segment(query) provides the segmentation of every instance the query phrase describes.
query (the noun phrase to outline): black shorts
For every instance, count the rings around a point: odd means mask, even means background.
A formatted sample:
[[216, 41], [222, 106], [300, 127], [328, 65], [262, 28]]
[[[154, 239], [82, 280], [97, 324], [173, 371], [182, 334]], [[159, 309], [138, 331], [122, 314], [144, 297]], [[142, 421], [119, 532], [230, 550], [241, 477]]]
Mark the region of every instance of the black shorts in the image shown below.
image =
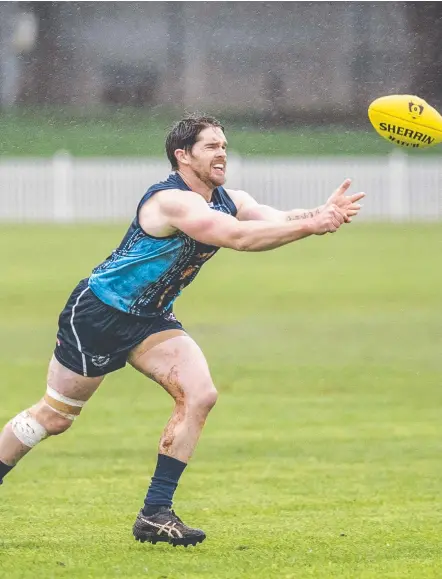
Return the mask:
[[59, 326], [57, 336], [57, 342], [54, 354], [56, 358], [62, 365], [83, 376], [95, 377], [107, 374], [125, 366], [130, 352], [135, 346], [151, 335], [166, 330], [183, 328], [172, 312], [153, 318], [144, 318], [118, 310], [107, 305], [97, 298], [88, 285], [88, 280], [84, 279], [75, 288], [59, 317]]

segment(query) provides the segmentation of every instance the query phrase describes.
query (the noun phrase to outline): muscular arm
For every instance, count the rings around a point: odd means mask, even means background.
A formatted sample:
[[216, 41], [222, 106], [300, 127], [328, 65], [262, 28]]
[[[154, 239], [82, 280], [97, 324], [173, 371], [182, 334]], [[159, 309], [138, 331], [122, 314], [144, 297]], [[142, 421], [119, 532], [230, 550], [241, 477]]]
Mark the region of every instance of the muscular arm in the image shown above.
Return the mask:
[[279, 222], [301, 220], [313, 218], [320, 213], [324, 206], [323, 205], [313, 209], [295, 209], [287, 211], [281, 211], [269, 206], [260, 204], [250, 195], [244, 191], [236, 190], [227, 190], [229, 194], [237, 207], [238, 211], [237, 218], [242, 221], [261, 220]]
[[340, 212], [333, 208], [325, 217], [321, 216], [299, 220], [276, 222], [260, 220], [254, 221], [241, 221], [229, 215], [210, 209], [200, 195], [187, 191], [168, 190], [157, 193], [161, 214], [171, 227], [181, 231], [200, 242], [221, 247], [229, 248], [239, 251], [264, 251], [273, 249], [306, 237], [313, 234], [321, 234], [331, 231], [336, 231], [343, 222], [343, 218]]

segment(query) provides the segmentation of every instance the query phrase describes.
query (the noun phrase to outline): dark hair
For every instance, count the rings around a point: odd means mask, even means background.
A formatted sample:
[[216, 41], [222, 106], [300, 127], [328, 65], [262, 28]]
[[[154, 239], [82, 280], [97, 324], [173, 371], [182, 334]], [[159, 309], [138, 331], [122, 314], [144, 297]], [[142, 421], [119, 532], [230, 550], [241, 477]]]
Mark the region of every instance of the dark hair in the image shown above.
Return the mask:
[[205, 116], [190, 115], [175, 124], [170, 131], [166, 139], [166, 152], [172, 168], [174, 170], [178, 169], [178, 164], [175, 155], [175, 150], [179, 149], [183, 149], [187, 151], [191, 150], [196, 141], [198, 136], [201, 131], [208, 127], [219, 127], [224, 133], [224, 128], [218, 120], [213, 117]]

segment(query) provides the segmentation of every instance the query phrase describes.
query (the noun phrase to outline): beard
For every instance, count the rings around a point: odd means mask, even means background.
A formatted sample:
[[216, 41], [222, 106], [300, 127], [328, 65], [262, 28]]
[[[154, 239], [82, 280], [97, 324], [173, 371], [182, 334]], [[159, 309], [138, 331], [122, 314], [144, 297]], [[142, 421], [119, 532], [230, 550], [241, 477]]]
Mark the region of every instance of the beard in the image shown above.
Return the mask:
[[211, 172], [205, 172], [198, 170], [200, 169], [193, 168], [193, 171], [200, 181], [201, 181], [206, 185], [214, 189], [219, 186], [223, 185], [226, 181], [225, 172], [221, 175], [217, 176], [211, 175]]

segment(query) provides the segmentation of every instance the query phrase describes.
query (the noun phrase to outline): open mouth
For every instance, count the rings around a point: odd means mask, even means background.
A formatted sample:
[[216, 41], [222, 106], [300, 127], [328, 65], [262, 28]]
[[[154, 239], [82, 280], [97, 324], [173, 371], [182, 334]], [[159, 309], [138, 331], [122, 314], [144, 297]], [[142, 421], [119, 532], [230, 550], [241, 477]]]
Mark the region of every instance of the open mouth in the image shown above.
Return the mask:
[[213, 166], [213, 170], [219, 175], [224, 175], [225, 171], [225, 166], [222, 164], [217, 164]]

